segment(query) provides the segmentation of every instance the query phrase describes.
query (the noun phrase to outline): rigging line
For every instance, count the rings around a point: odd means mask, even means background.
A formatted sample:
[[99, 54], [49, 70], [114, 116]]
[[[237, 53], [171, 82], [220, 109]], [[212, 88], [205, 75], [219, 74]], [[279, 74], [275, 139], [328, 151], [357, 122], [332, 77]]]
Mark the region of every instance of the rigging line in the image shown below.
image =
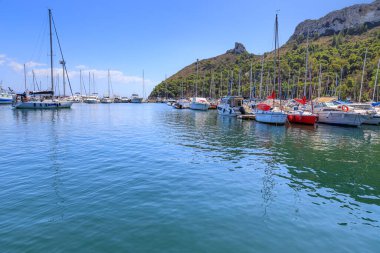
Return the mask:
[[43, 19], [44, 20], [38, 33], [37, 34], [36, 45], [32, 52], [31, 57], [30, 59], [34, 59], [35, 56], [38, 58], [35, 60], [39, 61], [41, 57], [42, 53], [42, 49], [45, 43], [44, 36], [47, 30], [48, 24], [47, 20]]
[[[61, 57], [63, 62], [67, 62], [64, 59], [64, 58], [60, 42], [57, 31], [55, 24], [55, 22], [53, 16], [52, 17], [52, 21], [53, 25], [57, 40], [60, 51]], [[72, 89], [71, 84], [68, 73], [66, 66], [66, 64], [64, 64], [64, 67], [67, 78], [69, 85], [71, 94], [73, 97], [73, 93]]]

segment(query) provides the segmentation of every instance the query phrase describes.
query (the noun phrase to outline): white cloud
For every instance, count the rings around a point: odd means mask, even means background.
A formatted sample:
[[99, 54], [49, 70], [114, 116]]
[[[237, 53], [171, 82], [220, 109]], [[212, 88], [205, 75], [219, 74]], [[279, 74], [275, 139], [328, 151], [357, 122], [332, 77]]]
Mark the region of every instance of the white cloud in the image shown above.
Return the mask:
[[34, 61], [30, 61], [26, 63], [25, 64], [27, 68], [32, 68], [37, 67], [44, 66], [47, 64], [35, 62]]
[[23, 64], [21, 64], [15, 61], [9, 61], [8, 64], [8, 66], [12, 68], [14, 71], [18, 72], [22, 71], [24, 67], [23, 68]]
[[78, 65], [74, 67], [77, 69], [87, 69], [89, 68], [85, 65]]

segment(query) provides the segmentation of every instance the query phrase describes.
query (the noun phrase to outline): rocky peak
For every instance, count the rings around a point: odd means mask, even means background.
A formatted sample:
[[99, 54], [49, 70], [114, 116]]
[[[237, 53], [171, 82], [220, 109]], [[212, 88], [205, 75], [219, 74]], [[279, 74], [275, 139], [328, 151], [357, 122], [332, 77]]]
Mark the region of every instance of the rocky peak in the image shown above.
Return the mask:
[[354, 33], [360, 29], [364, 26], [369, 29], [380, 25], [380, 0], [377, 0], [369, 4], [359, 4], [348, 7], [340, 10], [334, 11], [321, 18], [317, 20], [307, 20], [299, 24], [296, 28], [294, 33], [289, 40], [295, 39], [299, 36], [306, 36], [309, 30], [310, 36], [327, 36], [339, 33], [341, 31], [345, 30]]
[[234, 48], [227, 51], [226, 53], [237, 54], [242, 54], [247, 52], [246, 48], [245, 47], [242, 43], [236, 42], [235, 41], [235, 46]]

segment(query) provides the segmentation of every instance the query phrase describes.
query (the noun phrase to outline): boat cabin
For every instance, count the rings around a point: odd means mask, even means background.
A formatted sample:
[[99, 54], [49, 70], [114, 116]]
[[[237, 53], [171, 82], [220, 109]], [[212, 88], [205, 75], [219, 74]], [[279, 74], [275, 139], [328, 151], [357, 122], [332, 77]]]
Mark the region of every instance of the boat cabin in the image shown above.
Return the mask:
[[243, 103], [244, 98], [239, 96], [226, 96], [228, 97], [223, 97], [221, 100], [221, 104], [227, 104], [231, 106], [232, 107], [240, 107], [244, 104]]

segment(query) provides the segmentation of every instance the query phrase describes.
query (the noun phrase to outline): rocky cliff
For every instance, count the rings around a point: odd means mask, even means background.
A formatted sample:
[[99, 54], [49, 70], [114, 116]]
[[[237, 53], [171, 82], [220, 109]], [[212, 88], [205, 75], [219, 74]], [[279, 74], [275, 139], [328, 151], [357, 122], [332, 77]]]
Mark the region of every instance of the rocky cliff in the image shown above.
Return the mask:
[[297, 39], [299, 36], [306, 37], [309, 31], [310, 36], [317, 37], [333, 35], [345, 30], [348, 34], [355, 34], [367, 29], [375, 27], [380, 25], [380, 0], [377, 0], [369, 4], [358, 4], [340, 10], [334, 11], [317, 20], [306, 20], [298, 25], [290, 39], [291, 40]]

